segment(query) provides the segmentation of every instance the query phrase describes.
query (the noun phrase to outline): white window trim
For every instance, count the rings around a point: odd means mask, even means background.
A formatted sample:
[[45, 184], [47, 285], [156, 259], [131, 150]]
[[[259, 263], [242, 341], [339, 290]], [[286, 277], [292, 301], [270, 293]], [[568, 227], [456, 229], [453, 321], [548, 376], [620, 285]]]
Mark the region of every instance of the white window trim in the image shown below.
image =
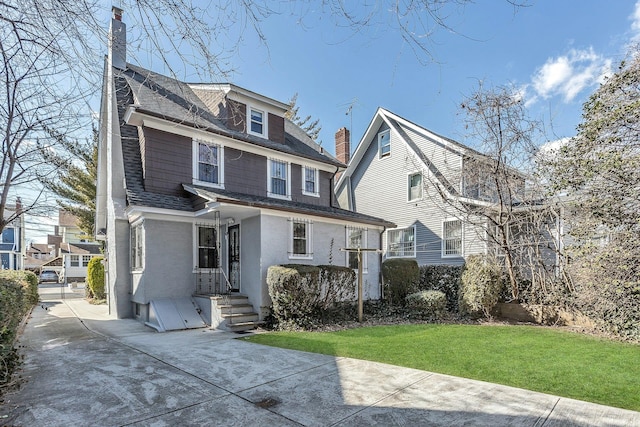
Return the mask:
[[[424, 199], [424, 175], [423, 173], [419, 171], [415, 171], [407, 174], [407, 202], [413, 202], [420, 201]], [[416, 175], [420, 175], [421, 177], [421, 192], [420, 197], [413, 199], [409, 198], [411, 197], [411, 178]]]
[[[390, 129], [386, 129], [386, 130], [379, 132], [377, 136], [378, 148], [378, 156], [380, 159], [388, 157], [390, 157], [391, 153], [391, 146]], [[382, 151], [382, 147], [381, 143], [382, 137], [387, 134], [389, 135], [388, 144], [384, 146], [389, 146], [389, 150], [388, 152], [383, 154]]]
[[[302, 175], [302, 194], [305, 195], [315, 197], [320, 197], [319, 186], [319, 169], [307, 166], [302, 166], [301, 169]], [[310, 192], [306, 191], [306, 173], [307, 169], [312, 169], [314, 172], [315, 178], [315, 192]]]
[[[464, 240], [465, 242], [464, 235], [465, 235], [464, 230], [464, 222], [458, 218], [452, 217], [450, 218], [446, 218], [442, 220], [441, 230], [442, 230], [441, 254], [441, 258], [451, 259], [454, 258], [464, 258]], [[445, 252], [445, 223], [451, 222], [459, 220], [461, 228], [461, 237], [460, 235], [461, 242], [460, 249], [461, 253], [459, 254], [446, 255]]]
[[[345, 232], [345, 246], [348, 247], [350, 246], [350, 230], [360, 230], [362, 233], [362, 237], [361, 248], [368, 248], [368, 230], [367, 228], [347, 226]], [[368, 251], [363, 251], [365, 252], [361, 252], [362, 256], [363, 264], [363, 274], [368, 274]], [[345, 264], [348, 268], [349, 264], [350, 253], [346, 251], [346, 260]], [[357, 268], [353, 269], [357, 272]]]
[[[265, 138], [268, 138], [268, 113], [266, 110], [258, 108], [248, 104], [246, 112], [246, 121], [247, 133], [253, 135]], [[262, 127], [263, 133], [253, 132], [251, 129], [251, 122], [252, 124], [251, 115], [251, 111], [261, 112], [263, 119]]]
[[[220, 233], [220, 227], [216, 227], [216, 222], [198, 222], [197, 224], [193, 224], [192, 230], [193, 240], [192, 249], [193, 273], [203, 272], [214, 271], [222, 269], [223, 264], [222, 251], [222, 243]], [[212, 228], [216, 229], [216, 243], [219, 243], [218, 252], [219, 264], [218, 268], [201, 268], [198, 266], [199, 254], [199, 245], [198, 241], [199, 237], [198, 231], [199, 227], [203, 227]]]
[[[291, 200], [291, 163], [285, 160], [280, 159], [276, 158], [269, 158], [267, 168], [267, 197], [285, 200]], [[272, 192], [271, 172], [272, 166], [273, 161], [281, 162], [286, 164], [287, 168], [286, 187], [286, 195], [274, 194]]]
[[[196, 138], [192, 138], [192, 182], [194, 185], [198, 185], [215, 188], [224, 189], [224, 146], [217, 142]], [[199, 172], [199, 144], [202, 143], [209, 145], [214, 145], [218, 147], [218, 183], [214, 183], [206, 181], [201, 181], [198, 176]]]
[[[386, 232], [386, 258], [416, 258], [417, 239], [416, 228], [415, 224], [408, 227], [400, 227], [392, 229], [388, 229]], [[390, 249], [389, 232], [394, 231], [410, 229], [411, 227], [413, 230], [414, 241], [413, 242], [413, 255], [404, 255], [394, 256], [390, 255]]]
[[[288, 259], [300, 259], [313, 260], [313, 222], [309, 220], [303, 219], [299, 219], [289, 218], [289, 228], [288, 251]], [[306, 226], [306, 254], [294, 254], [293, 241], [293, 229], [294, 223], [304, 223]]]

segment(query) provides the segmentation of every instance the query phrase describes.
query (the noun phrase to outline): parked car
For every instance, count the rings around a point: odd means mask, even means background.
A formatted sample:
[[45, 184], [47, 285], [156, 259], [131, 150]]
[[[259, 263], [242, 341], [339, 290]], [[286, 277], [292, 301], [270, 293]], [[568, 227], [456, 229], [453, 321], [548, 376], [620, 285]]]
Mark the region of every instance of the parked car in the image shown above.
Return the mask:
[[40, 275], [39, 279], [39, 283], [43, 283], [48, 282], [58, 283], [59, 278], [57, 273], [55, 271], [51, 270], [43, 270]]

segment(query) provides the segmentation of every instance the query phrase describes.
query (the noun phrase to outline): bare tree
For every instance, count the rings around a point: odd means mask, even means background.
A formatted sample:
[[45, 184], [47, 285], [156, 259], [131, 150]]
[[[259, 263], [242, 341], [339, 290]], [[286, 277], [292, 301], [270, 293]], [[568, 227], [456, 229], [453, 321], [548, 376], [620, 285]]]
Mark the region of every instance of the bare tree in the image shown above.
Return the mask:
[[461, 109], [465, 116], [468, 145], [476, 146], [477, 150], [465, 147], [462, 164], [456, 162], [440, 175], [426, 174], [425, 191], [431, 202], [456, 216], [488, 246], [496, 257], [502, 259], [508, 276], [511, 298], [515, 300], [519, 298], [519, 279], [524, 276], [533, 277], [546, 267], [544, 263], [545, 250], [554, 251], [553, 228], [546, 225], [553, 222], [553, 213], [543, 201], [541, 188], [535, 185], [535, 156], [538, 148], [536, 142], [541, 130], [540, 122], [528, 118], [523, 100], [513, 87], [497, 87], [485, 88], [481, 82], [478, 89], [461, 103]]

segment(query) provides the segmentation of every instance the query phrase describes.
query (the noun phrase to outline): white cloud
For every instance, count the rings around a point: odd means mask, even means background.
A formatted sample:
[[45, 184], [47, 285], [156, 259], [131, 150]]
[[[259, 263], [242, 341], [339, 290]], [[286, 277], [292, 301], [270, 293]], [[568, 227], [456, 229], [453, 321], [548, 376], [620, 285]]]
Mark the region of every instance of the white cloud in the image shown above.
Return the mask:
[[632, 22], [631, 26], [631, 30], [635, 33], [635, 36], [632, 38], [636, 40], [640, 37], [640, 1], [638, 1], [635, 5], [634, 11], [630, 18]]
[[591, 48], [587, 50], [572, 49], [565, 55], [555, 58], [549, 58], [545, 64], [537, 70], [532, 79], [532, 87], [535, 93], [534, 98], [541, 98], [545, 99], [554, 96], [561, 96], [565, 102], [570, 102], [583, 90], [601, 82], [604, 77], [611, 73], [611, 61], [597, 54]]

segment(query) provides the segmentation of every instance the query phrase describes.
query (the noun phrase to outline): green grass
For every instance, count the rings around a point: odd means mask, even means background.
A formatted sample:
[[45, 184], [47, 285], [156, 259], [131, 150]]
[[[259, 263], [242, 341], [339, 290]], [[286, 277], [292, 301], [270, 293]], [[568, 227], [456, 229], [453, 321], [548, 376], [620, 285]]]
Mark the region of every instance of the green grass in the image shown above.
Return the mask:
[[398, 325], [360, 328], [335, 332], [277, 332], [257, 335], [244, 338], [255, 343], [305, 351], [374, 361], [501, 384], [633, 410], [640, 411], [640, 345], [615, 342], [584, 335], [538, 327], [520, 326], [440, 325]]

